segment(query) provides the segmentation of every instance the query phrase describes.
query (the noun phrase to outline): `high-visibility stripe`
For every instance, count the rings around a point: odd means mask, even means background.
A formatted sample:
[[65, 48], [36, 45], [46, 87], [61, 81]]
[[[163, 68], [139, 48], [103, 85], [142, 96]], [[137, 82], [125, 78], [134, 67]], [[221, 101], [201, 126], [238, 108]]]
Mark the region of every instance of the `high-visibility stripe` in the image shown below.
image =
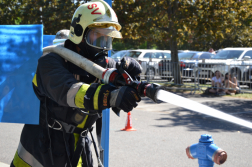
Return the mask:
[[[86, 122], [88, 117], [88, 114], [80, 125], [79, 123], [77, 127], [80, 128], [84, 128]], [[75, 141], [75, 148], [76, 150], [76, 145], [79, 139], [79, 137], [80, 135], [76, 133], [74, 133]], [[78, 162], [77, 167], [82, 167], [82, 159], [81, 156]]]
[[100, 90], [102, 86], [101, 84], [100, 86], [97, 87], [99, 88], [97, 88], [93, 98], [94, 110], [98, 110], [98, 97]]
[[[78, 128], [84, 128], [86, 122], [88, 117], [88, 114], [83, 121], [82, 123], [77, 125]], [[77, 142], [79, 138], [79, 134], [75, 133], [74, 132], [75, 142], [75, 148], [77, 143]], [[89, 112], [89, 111], [88, 110], [88, 112]]]
[[80, 87], [84, 84], [80, 82], [78, 83], [73, 84], [69, 90], [68, 89], [67, 96], [67, 104], [71, 107], [76, 107], [75, 103], [75, 99], [76, 95], [80, 88]]
[[36, 74], [35, 74], [33, 79], [32, 82], [36, 87], [38, 87], [37, 82]]
[[[76, 133], [74, 133], [75, 143], [75, 148], [76, 150], [76, 145], [78, 141], [80, 135]], [[82, 167], [82, 157], [80, 156], [77, 166], [78, 167]]]
[[[82, 123], [77, 125], [78, 128], [84, 128], [85, 125], [88, 117], [88, 114], [83, 121], [82, 122]], [[77, 143], [77, 142], [79, 138], [79, 134], [75, 133], [74, 132], [75, 142], [75, 148]], [[88, 112], [89, 114], [89, 111]]]
[[15, 167], [32, 167], [20, 158], [17, 151], [16, 152], [14, 158], [13, 163]]
[[84, 105], [84, 97], [88, 88], [91, 86], [87, 84], [82, 84], [82, 85], [76, 94], [75, 99], [75, 106], [79, 108], [85, 108]]
[[[88, 114], [83, 121], [82, 123], [77, 125], [78, 128], [84, 128], [85, 125], [88, 117]], [[75, 142], [75, 148], [77, 143], [77, 142], [79, 138], [79, 134], [75, 133], [74, 132]], [[89, 114], [89, 111], [88, 112]]]
[[[88, 117], [88, 114], [80, 125], [79, 123], [77, 127], [80, 128], [84, 128], [86, 122]], [[89, 111], [88, 112], [89, 114]]]
[[15, 155], [13, 163], [15, 167], [43, 167], [39, 162], [38, 160], [34, 158], [32, 154], [30, 154], [22, 145], [20, 141], [18, 148], [18, 149]]

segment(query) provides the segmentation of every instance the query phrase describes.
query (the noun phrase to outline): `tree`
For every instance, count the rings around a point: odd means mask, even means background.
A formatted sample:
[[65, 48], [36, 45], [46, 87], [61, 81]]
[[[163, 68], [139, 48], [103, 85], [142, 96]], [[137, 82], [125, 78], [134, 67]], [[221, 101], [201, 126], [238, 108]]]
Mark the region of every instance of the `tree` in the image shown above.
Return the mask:
[[21, 4], [16, 0], [12, 0], [14, 1], [2, 1], [0, 4], [0, 13], [1, 17], [0, 22], [1, 26], [3, 24], [11, 25], [15, 24], [19, 24], [20, 18], [19, 20], [20, 13], [20, 9], [19, 11]]
[[[122, 33], [124, 38], [121, 42], [125, 45], [117, 44], [118, 47], [131, 49], [131, 47], [138, 48], [146, 45], [146, 48], [156, 47], [159, 49], [170, 49], [172, 61], [177, 64], [172, 71], [179, 71], [178, 48], [197, 50], [208, 50], [211, 46], [215, 49], [226, 47], [233, 47], [237, 46], [244, 47], [252, 46], [251, 39], [252, 4], [251, 0], [160, 0], [156, 1], [150, 0], [115, 0], [113, 4], [113, 8], [117, 14], [119, 21], [123, 28]], [[80, 0], [64, 1], [64, 3], [57, 0], [39, 0], [35, 1], [25, 0], [10, 0], [12, 1], [2, 0], [0, 4], [0, 12], [1, 16], [0, 24], [44, 24], [44, 34], [54, 34], [61, 29], [69, 29], [73, 13], [78, 6], [85, 1]], [[177, 75], [174, 75], [175, 83], [181, 83], [180, 73], [176, 72]], [[125, 44], [130, 41], [130, 45]]]
[[[211, 46], [216, 49], [227, 47], [238, 47], [240, 46], [247, 47], [252, 45], [245, 41], [243, 37], [252, 37], [248, 33], [250, 28], [248, 23], [249, 17], [251, 20], [251, 2], [248, 0], [246, 1], [209, 1], [209, 4], [205, 3], [206, 2], [195, 1], [195, 5], [198, 6], [200, 17], [196, 15], [194, 18], [197, 19], [197, 24], [202, 26], [197, 26], [193, 28], [194, 32], [192, 33], [194, 34], [192, 40], [193, 41], [191, 45], [193, 49], [209, 49]], [[203, 27], [205, 30], [202, 31]]]
[[[172, 63], [173, 61], [177, 65], [173, 67], [173, 71], [179, 71], [178, 46], [190, 43], [190, 47], [194, 48], [207, 49], [215, 44], [224, 42], [226, 37], [233, 31], [245, 40], [250, 37], [248, 26], [240, 27], [242, 23], [251, 16], [251, 10], [247, 9], [252, 7], [250, 0], [237, 1], [235, 0], [207, 0], [209, 1], [201, 0], [161, 0], [157, 1], [149, 0], [117, 0], [113, 5], [118, 17], [124, 28], [122, 31], [124, 37], [134, 39], [145, 41], [160, 42], [170, 46]], [[238, 27], [247, 30], [247, 35], [242, 35], [237, 32], [238, 30], [233, 27]], [[180, 73], [177, 72], [174, 76], [175, 83], [181, 83]]]
[[9, 1], [7, 0], [3, 0], [0, 4], [0, 12], [1, 16], [0, 24], [12, 25], [17, 24], [44, 24], [44, 34], [51, 35], [55, 35], [59, 30], [64, 29], [69, 29], [70, 27], [72, 17], [78, 6], [84, 2], [80, 0], [65, 1], [63, 2], [56, 0], [39, 0], [35, 1], [25, 0], [13, 0]]

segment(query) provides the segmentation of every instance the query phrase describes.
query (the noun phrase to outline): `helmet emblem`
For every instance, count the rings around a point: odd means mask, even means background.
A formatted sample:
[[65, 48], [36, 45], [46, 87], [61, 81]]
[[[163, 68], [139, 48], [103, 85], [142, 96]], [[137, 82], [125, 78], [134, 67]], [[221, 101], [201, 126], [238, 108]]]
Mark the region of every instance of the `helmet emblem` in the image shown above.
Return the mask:
[[[73, 28], [74, 26], [74, 32], [76, 35], [77, 36], [81, 36], [83, 32], [83, 29], [81, 25], [80, 24], [76, 24], [80, 22], [80, 18], [82, 15], [83, 14], [78, 14], [78, 17], [75, 17], [72, 22], [71, 25]], [[71, 33], [73, 34], [72, 30]]]
[[83, 14], [78, 14], [78, 17], [75, 17], [72, 22], [71, 25], [73, 27], [74, 27], [77, 25], [75, 24], [80, 22], [80, 18], [82, 15]]

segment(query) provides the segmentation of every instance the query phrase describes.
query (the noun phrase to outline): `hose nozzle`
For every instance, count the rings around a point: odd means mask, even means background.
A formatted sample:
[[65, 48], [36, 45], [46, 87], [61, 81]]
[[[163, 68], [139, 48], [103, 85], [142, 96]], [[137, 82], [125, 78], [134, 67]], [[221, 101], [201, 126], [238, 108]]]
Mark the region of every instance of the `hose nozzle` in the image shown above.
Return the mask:
[[153, 83], [152, 84], [145, 82], [140, 82], [136, 85], [133, 86], [137, 89], [137, 90], [140, 96], [144, 97], [146, 96], [153, 100], [153, 101], [157, 103], [157, 93], [160, 88], [161, 90], [161, 86], [159, 84]]

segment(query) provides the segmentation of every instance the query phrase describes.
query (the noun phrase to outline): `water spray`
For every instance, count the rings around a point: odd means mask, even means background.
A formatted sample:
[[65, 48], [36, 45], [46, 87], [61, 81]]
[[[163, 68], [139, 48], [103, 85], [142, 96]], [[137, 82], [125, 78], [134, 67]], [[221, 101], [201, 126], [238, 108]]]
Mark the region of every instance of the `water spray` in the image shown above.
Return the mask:
[[[49, 46], [42, 49], [44, 53], [49, 52], [53, 52], [59, 54], [63, 58], [73, 63], [96, 77], [100, 79], [106, 84], [112, 84], [117, 87], [126, 85], [135, 88], [140, 96], [144, 97], [148, 97], [155, 102], [159, 100], [179, 106], [193, 111], [211, 116], [216, 118], [221, 119], [240, 125], [247, 127], [252, 129], [252, 123], [230, 115], [191, 100], [163, 90], [161, 88], [158, 84], [151, 84], [146, 82], [142, 82], [133, 80], [130, 76], [125, 70], [128, 64], [124, 60], [117, 64], [116, 68], [105, 69], [91, 61], [76, 53], [60, 45]], [[118, 115], [120, 110], [113, 108], [114, 112]]]

